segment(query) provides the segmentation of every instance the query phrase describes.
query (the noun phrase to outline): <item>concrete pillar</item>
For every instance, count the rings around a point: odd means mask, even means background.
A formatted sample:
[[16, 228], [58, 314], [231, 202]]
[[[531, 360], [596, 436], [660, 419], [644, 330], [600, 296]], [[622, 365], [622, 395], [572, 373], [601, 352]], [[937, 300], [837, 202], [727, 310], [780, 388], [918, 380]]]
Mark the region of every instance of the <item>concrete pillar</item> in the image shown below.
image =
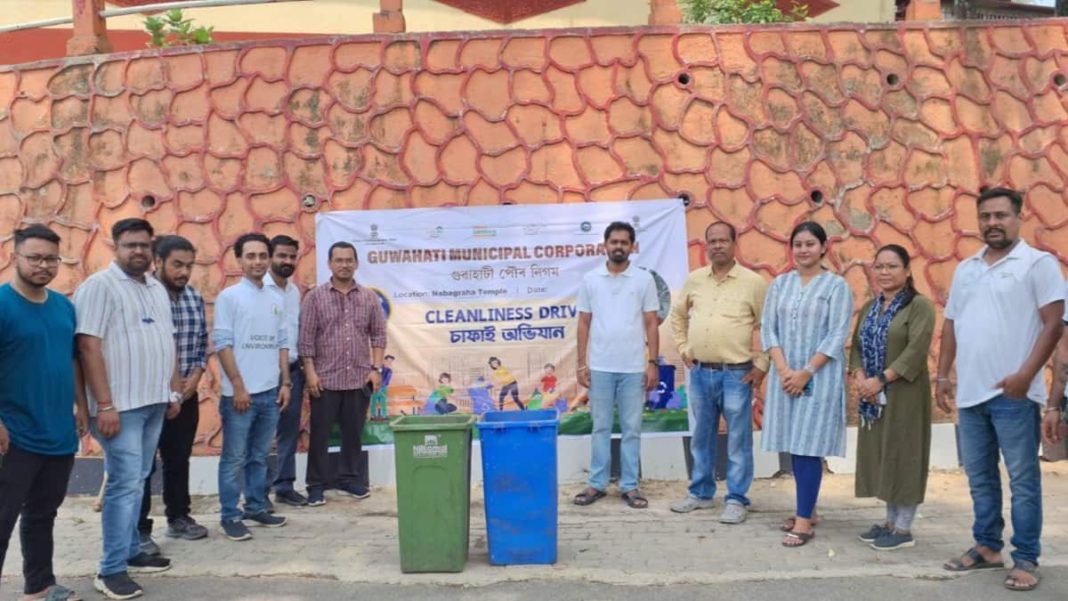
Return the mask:
[[906, 11], [905, 20], [912, 21], [935, 20], [942, 20], [942, 6], [940, 0], [911, 0]]
[[99, 12], [104, 9], [105, 0], [72, 0], [73, 35], [67, 44], [67, 56], [75, 56], [110, 52], [112, 48], [111, 44], [107, 38], [106, 20], [99, 16]]
[[650, 0], [650, 12], [648, 22], [651, 25], [677, 25], [682, 23], [682, 14], [679, 8], [676, 0]]
[[406, 31], [406, 24], [403, 12], [403, 0], [380, 0], [380, 12], [373, 14], [373, 31], [376, 33], [400, 33]]

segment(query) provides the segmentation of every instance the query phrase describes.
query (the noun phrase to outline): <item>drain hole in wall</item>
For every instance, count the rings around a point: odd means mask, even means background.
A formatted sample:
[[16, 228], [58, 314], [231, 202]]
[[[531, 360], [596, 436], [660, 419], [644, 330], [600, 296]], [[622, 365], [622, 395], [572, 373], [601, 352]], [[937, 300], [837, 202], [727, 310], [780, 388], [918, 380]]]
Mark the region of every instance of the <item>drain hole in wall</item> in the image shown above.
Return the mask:
[[684, 207], [689, 207], [692, 202], [692, 197], [690, 193], [686, 192], [682, 192], [678, 194], [677, 198], [683, 202]]
[[302, 206], [309, 209], [315, 207], [317, 203], [317, 198], [312, 194], [305, 194], [302, 198]]
[[1052, 79], [1054, 84], [1059, 88], [1064, 89], [1068, 83], [1068, 78], [1062, 73], [1055, 73]]
[[153, 209], [157, 203], [157, 199], [152, 195], [145, 195], [141, 200], [141, 205], [143, 209], [147, 211]]
[[817, 204], [821, 204], [824, 199], [823, 193], [819, 190], [814, 190], [810, 193], [810, 197], [813, 203]]
[[682, 86], [686, 86], [690, 84], [692, 80], [691, 76], [687, 73], [680, 73], [677, 77], [677, 82]]
[[886, 83], [891, 86], [896, 86], [900, 83], [900, 79], [898, 75], [894, 73], [891, 73], [886, 76]]

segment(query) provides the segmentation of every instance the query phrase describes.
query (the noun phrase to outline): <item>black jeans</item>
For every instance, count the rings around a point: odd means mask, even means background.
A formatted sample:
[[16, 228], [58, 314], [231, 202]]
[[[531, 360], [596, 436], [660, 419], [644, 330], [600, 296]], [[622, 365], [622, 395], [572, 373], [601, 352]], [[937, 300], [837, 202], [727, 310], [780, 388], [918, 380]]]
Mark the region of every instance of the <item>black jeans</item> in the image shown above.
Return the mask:
[[[334, 391], [324, 390], [319, 398], [312, 397], [310, 404], [310, 433], [307, 476], [308, 489], [360, 483], [360, 459], [362, 452], [362, 433], [369, 407], [370, 396], [365, 388], [357, 390]], [[339, 422], [341, 427], [341, 453], [336, 476], [332, 472], [329, 460], [328, 444], [333, 425]]]
[[53, 528], [58, 509], [65, 498], [69, 479], [74, 463], [74, 455], [50, 456], [27, 452], [11, 444], [0, 466], [0, 577], [2, 572], [9, 541], [15, 525], [19, 520], [21, 548], [23, 557], [24, 594], [32, 594], [40, 592], [57, 583], [53, 571]]
[[[183, 403], [179, 414], [172, 420], [165, 420], [162, 429], [158, 445], [159, 457], [162, 464], [163, 498], [167, 520], [172, 523], [175, 519], [188, 516], [191, 510], [191, 500], [189, 490], [190, 457], [199, 422], [199, 397], [195, 395]], [[153, 462], [152, 472], [146, 480], [139, 518], [139, 529], [142, 533], [151, 534], [154, 521], [148, 518], [151, 508], [151, 481], [157, 464]]]

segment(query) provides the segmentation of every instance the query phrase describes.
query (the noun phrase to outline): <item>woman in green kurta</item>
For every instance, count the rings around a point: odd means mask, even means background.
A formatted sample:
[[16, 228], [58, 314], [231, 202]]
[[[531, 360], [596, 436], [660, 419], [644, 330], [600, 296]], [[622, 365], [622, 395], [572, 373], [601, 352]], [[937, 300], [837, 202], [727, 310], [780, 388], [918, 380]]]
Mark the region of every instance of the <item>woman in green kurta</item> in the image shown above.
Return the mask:
[[926, 488], [931, 438], [931, 394], [928, 357], [935, 321], [935, 311], [932, 302], [918, 294], [913, 285], [908, 251], [897, 245], [888, 245], [878, 251], [873, 268], [881, 293], [861, 308], [853, 337], [850, 360], [852, 383], [859, 399], [860, 426], [858, 440], [855, 492], [857, 497], [876, 497], [887, 503], [887, 519], [859, 536], [877, 550], [892, 550], [915, 545], [910, 529], [919, 504], [923, 502]]

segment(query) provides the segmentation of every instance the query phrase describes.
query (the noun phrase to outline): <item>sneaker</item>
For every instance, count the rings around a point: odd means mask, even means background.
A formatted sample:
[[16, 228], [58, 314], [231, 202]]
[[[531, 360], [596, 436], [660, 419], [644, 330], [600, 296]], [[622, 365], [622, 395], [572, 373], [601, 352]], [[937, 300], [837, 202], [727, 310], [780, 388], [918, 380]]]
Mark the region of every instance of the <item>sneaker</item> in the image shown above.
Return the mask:
[[869, 546], [878, 551], [890, 551], [898, 549], [912, 547], [915, 545], [915, 541], [911, 533], [888, 529]]
[[276, 492], [275, 497], [275, 501], [296, 507], [303, 507], [308, 505], [308, 500], [304, 495], [292, 490], [282, 491]]
[[127, 560], [128, 571], [138, 573], [153, 573], [167, 571], [172, 567], [170, 559], [157, 555], [150, 555], [144, 552], [141, 552]]
[[714, 499], [702, 499], [689, 495], [684, 499], [674, 503], [670, 506], [671, 511], [678, 513], [688, 513], [698, 509], [709, 509], [713, 507], [715, 503]]
[[221, 521], [219, 531], [230, 540], [235, 541], [242, 541], [249, 540], [253, 537], [249, 530], [241, 520], [235, 520], [231, 521]]
[[244, 514], [241, 520], [253, 522], [251, 525], [275, 528], [284, 526], [287, 522], [286, 518], [281, 516], [271, 515], [265, 511], [255, 514]]
[[158, 545], [151, 536], [151, 533], [139, 532], [139, 547], [140, 552], [151, 556], [156, 556], [160, 555], [161, 551]]
[[127, 572], [121, 572], [119, 573], [107, 576], [96, 575], [94, 579], [94, 588], [107, 597], [111, 599], [121, 600], [130, 599], [143, 595], [143, 589], [134, 581], [129, 576]]
[[348, 484], [340, 484], [337, 486], [337, 490], [342, 493], [353, 497], [360, 500], [368, 498], [370, 495], [368, 488], [358, 484], [346, 483]]
[[326, 504], [323, 488], [308, 488], [307, 506], [312, 507], [318, 507]]
[[183, 516], [169, 522], [167, 527], [166, 536], [170, 538], [189, 540], [196, 540], [204, 538], [208, 536], [208, 530], [203, 526], [198, 524], [194, 519], [189, 516]]
[[884, 525], [876, 524], [858, 536], [860, 541], [871, 544], [873, 543], [884, 534], [893, 530], [886, 528]]
[[747, 519], [748, 508], [743, 504], [737, 501], [732, 500], [726, 502], [724, 509], [719, 519], [719, 523], [730, 524], [741, 524]]

